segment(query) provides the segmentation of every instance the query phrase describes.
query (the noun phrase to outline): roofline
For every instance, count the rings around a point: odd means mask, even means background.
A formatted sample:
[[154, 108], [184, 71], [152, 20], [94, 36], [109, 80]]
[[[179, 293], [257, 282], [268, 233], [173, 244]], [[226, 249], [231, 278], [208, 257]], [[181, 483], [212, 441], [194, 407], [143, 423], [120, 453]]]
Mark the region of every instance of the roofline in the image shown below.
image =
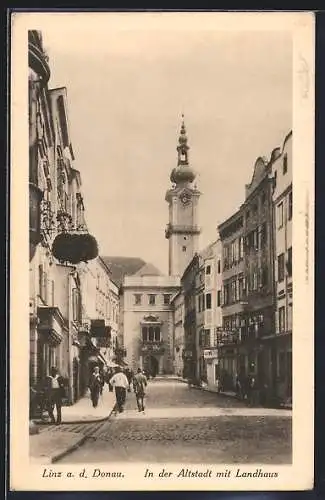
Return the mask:
[[284, 148], [286, 144], [289, 139], [293, 134], [293, 132], [291, 129], [285, 137], [283, 142], [282, 149], [281, 153], [283, 153]]
[[112, 272], [103, 260], [101, 256], [99, 255], [98, 254], [98, 259], [99, 261], [102, 265], [108, 272], [111, 276]]
[[[238, 217], [242, 216], [243, 214], [243, 205], [242, 203], [239, 209], [238, 209], [230, 216], [223, 222], [217, 226], [217, 229], [219, 232], [223, 230], [226, 225], [232, 222]], [[222, 239], [220, 238], [219, 238], [220, 240]]]

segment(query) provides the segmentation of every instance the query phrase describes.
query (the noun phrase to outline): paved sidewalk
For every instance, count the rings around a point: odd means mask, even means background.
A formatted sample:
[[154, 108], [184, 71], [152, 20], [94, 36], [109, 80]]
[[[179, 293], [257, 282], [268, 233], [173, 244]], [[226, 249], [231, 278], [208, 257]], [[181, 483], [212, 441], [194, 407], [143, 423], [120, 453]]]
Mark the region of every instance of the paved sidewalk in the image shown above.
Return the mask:
[[61, 426], [45, 425], [44, 421], [39, 427], [39, 433], [30, 435], [29, 439], [30, 453], [30, 462], [36, 464], [49, 464], [57, 461], [81, 446], [87, 438], [87, 434], [78, 432], [73, 432], [70, 430], [65, 430], [64, 424], [83, 424], [100, 422], [109, 418], [112, 413], [115, 403], [115, 396], [114, 392], [109, 392], [108, 388], [105, 387], [97, 408], [93, 408], [91, 402], [89, 393], [75, 404], [69, 407], [62, 407], [62, 422]]
[[152, 408], [148, 407], [144, 413], [140, 413], [136, 410], [132, 409], [128, 410], [121, 414], [118, 414], [115, 418], [119, 420], [130, 419], [159, 419], [200, 418], [204, 418], [232, 416], [253, 417], [292, 417], [292, 413], [291, 410], [287, 410], [263, 408], [251, 408], [245, 407], [241, 408], [195, 407], [192, 408], [186, 407], [186, 409], [182, 408]]
[[[195, 389], [202, 390], [213, 393], [216, 393], [222, 396], [232, 397], [233, 398], [237, 398], [237, 396], [236, 392], [232, 391], [223, 391], [219, 392], [216, 387], [207, 386], [198, 386], [191, 384], [191, 387]], [[166, 376], [164, 377], [156, 377], [156, 379], [162, 379], [164, 378], [169, 379], [173, 379], [178, 380], [185, 383], [189, 382], [185, 379], [181, 377], [173, 376]], [[281, 405], [280, 410], [287, 410], [292, 411], [292, 404], [290, 403], [283, 403], [285, 404]]]
[[29, 445], [30, 463], [35, 464], [44, 465], [53, 463], [62, 458], [79, 447], [88, 437], [79, 433], [64, 431], [56, 432], [56, 430], [48, 428], [45, 428], [38, 434], [30, 436], [29, 441]]
[[[88, 391], [84, 397], [74, 404], [70, 406], [62, 406], [62, 423], [74, 423], [93, 422], [106, 419], [110, 414], [115, 404], [115, 392], [109, 392], [108, 386], [105, 385], [102, 396], [100, 396], [98, 406], [93, 409], [89, 391]], [[48, 422], [33, 420], [39, 424], [49, 423]]]

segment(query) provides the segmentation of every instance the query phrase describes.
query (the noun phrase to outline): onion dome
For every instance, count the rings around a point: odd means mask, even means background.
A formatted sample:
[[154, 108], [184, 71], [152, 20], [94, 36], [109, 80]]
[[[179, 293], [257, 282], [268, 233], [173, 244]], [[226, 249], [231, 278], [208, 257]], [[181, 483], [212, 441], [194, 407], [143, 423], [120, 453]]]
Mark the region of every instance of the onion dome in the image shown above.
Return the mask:
[[170, 178], [171, 182], [176, 184], [181, 183], [192, 183], [196, 177], [194, 172], [189, 165], [188, 158], [188, 153], [189, 147], [187, 143], [188, 139], [187, 138], [186, 129], [184, 121], [184, 115], [182, 115], [182, 122], [178, 144], [177, 148], [178, 156], [178, 163], [177, 167], [172, 170]]

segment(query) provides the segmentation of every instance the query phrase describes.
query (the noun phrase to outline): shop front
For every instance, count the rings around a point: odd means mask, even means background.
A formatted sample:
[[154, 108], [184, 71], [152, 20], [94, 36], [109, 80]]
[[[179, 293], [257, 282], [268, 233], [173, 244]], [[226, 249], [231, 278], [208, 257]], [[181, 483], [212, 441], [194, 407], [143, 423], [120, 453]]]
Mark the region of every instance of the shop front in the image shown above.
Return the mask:
[[205, 349], [203, 353], [204, 359], [206, 364], [207, 382], [208, 387], [212, 389], [217, 390], [218, 388], [219, 374], [219, 363], [218, 348], [213, 348], [211, 349]]

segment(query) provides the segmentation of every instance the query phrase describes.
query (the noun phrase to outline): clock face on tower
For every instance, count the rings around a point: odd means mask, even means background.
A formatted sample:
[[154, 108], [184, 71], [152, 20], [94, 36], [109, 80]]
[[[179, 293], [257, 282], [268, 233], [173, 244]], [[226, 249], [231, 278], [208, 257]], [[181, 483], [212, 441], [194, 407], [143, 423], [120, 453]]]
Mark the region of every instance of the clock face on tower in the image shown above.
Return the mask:
[[181, 202], [185, 205], [186, 205], [190, 202], [191, 198], [189, 194], [185, 192], [180, 196]]

